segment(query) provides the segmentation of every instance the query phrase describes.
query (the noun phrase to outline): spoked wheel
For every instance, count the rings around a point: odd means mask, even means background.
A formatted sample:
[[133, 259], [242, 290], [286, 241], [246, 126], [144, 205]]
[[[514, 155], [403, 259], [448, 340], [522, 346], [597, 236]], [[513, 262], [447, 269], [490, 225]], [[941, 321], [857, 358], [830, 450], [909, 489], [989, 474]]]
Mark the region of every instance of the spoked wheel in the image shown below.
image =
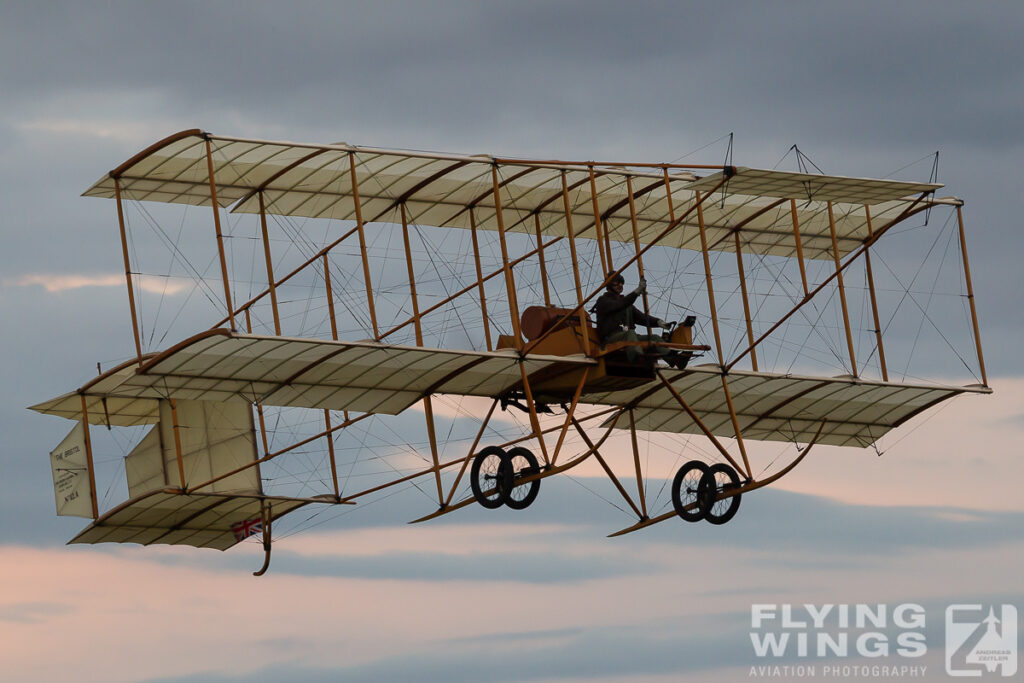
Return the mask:
[[475, 456], [471, 467], [470, 478], [471, 487], [474, 497], [481, 506], [490, 509], [495, 509], [499, 507], [505, 502], [504, 497], [505, 484], [502, 476], [507, 468], [502, 465], [507, 459], [505, 452], [496, 446], [490, 446], [483, 449]]
[[706, 507], [700, 504], [699, 495], [700, 483], [709, 469], [707, 465], [700, 461], [694, 460], [686, 463], [678, 470], [672, 484], [672, 500], [675, 511], [684, 521], [697, 522], [705, 517]]
[[508, 469], [501, 473], [510, 475], [511, 479], [504, 489], [505, 494], [504, 501], [508, 507], [518, 510], [525, 509], [535, 500], [539, 492], [541, 480], [537, 479], [524, 484], [515, 483], [524, 477], [540, 473], [540, 469], [537, 459], [531, 451], [522, 447], [517, 447], [512, 449], [505, 454]]
[[727, 523], [736, 513], [740, 505], [741, 498], [739, 494], [716, 500], [722, 494], [740, 487], [740, 479], [734, 468], [724, 463], [718, 463], [708, 468], [707, 472], [701, 479], [698, 486], [698, 497], [701, 501], [701, 507], [707, 511], [705, 517], [709, 523], [718, 525]]

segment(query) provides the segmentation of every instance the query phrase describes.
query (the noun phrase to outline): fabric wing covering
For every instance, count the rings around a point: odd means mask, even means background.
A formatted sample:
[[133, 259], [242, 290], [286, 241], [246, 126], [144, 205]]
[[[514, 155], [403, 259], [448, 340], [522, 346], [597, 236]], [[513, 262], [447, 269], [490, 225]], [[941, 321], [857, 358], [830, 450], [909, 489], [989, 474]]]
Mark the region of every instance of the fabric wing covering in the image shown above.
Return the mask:
[[[225, 550], [261, 530], [261, 498], [235, 495], [198, 493], [187, 495], [170, 489], [150, 492], [127, 502], [105, 514], [78, 534], [70, 543], [97, 543], [108, 542], [185, 545]], [[304, 505], [309, 501], [263, 497], [262, 500], [270, 504], [273, 520]]]
[[[829, 176], [738, 167], [728, 179], [719, 169], [702, 178], [680, 167], [526, 160], [381, 149], [343, 144], [321, 145], [219, 137], [192, 130], [170, 136], [132, 158], [88, 189], [84, 196], [115, 198], [115, 177], [125, 199], [201, 205], [212, 204], [206, 150], [209, 141], [218, 204], [239, 213], [259, 213], [261, 204], [269, 214], [356, 221], [358, 211], [365, 222], [399, 222], [398, 207], [404, 203], [409, 222], [417, 225], [492, 230], [499, 229], [499, 203], [504, 230], [534, 234], [536, 216], [543, 234], [559, 238], [569, 234], [562, 193], [564, 175], [573, 228], [577, 237], [595, 239], [595, 205], [612, 241], [633, 242], [630, 198], [632, 194], [641, 243], [649, 243], [679, 216], [682, 224], [659, 240], [659, 245], [700, 250], [698, 220], [703, 220], [711, 250], [734, 251], [733, 229], [739, 227], [744, 253], [795, 256], [793, 218], [799, 226], [804, 258], [832, 259], [832, 242], [828, 202], [833, 202], [832, 211], [840, 257], [861, 246], [869, 235], [908, 210], [955, 199], [919, 201], [921, 193], [933, 193], [941, 184]], [[715, 195], [702, 204], [700, 218], [694, 209], [698, 196]], [[495, 200], [494, 173], [499, 187]]]
[[[126, 458], [126, 470], [130, 497], [179, 483], [176, 442], [180, 445], [182, 457], [182, 472], [188, 485], [210, 480], [254, 461], [257, 457], [250, 405], [239, 402], [175, 401], [177, 432], [169, 400], [160, 400], [160, 420]], [[256, 468], [250, 467], [203, 488], [204, 491], [256, 494], [261, 490]]]
[[[849, 377], [817, 378], [737, 371], [728, 374], [728, 385], [744, 439], [807, 443], [813, 440], [823, 420], [824, 425], [817, 443], [865, 447], [915, 415], [938, 402], [965, 392], [987, 392], [987, 388], [900, 385], [864, 381]], [[628, 405], [636, 402], [634, 416], [637, 429], [695, 434], [704, 433], [665, 386], [658, 381], [635, 389], [587, 396], [586, 402], [607, 405]], [[669, 379], [674, 388], [714, 435], [727, 437], [735, 436], [720, 371], [717, 367], [697, 366]]]
[[[221, 402], [234, 401], [247, 406], [258, 401], [266, 405], [317, 408], [388, 414], [398, 414], [428, 394], [443, 393], [491, 397], [501, 395], [522, 382], [518, 356], [515, 351], [473, 352], [386, 345], [375, 342], [340, 342], [234, 334], [224, 330], [212, 330], [191, 338], [144, 364], [140, 372], [121, 374], [117, 385], [103, 384], [127, 406], [129, 419], [141, 411], [128, 398], [155, 404], [155, 399], [168, 398]], [[584, 357], [537, 356], [529, 356], [524, 362], [527, 374], [595, 364]], [[81, 420], [81, 400], [76, 392], [32, 407], [36, 411]], [[106, 416], [102, 409], [89, 411], [90, 422], [102, 424]], [[83, 390], [89, 397], [92, 388]]]
[[[252, 534], [262, 525], [261, 488], [257, 469], [253, 466], [237, 471], [257, 458], [250, 406], [240, 402], [222, 403], [183, 400], [175, 402], [173, 412], [169, 400], [159, 400], [159, 421], [126, 458], [126, 472], [131, 500], [101, 516], [71, 541], [77, 543], [120, 542], [178, 544], [225, 549]], [[189, 494], [170, 487], [184, 476], [187, 487], [223, 476], [228, 475]], [[302, 501], [280, 500], [270, 508], [277, 517], [301, 505]], [[179, 446], [181, 451], [180, 470], [177, 455]]]

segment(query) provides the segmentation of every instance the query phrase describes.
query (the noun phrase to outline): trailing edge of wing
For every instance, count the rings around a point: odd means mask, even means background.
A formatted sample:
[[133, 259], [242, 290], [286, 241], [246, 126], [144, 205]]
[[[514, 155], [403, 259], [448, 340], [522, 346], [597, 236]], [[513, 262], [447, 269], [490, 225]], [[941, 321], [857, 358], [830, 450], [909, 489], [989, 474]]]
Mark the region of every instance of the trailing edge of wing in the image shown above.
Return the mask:
[[[962, 393], [991, 393], [991, 389], [977, 385], [964, 387], [915, 385], [865, 381], [850, 377], [820, 378], [741, 371], [733, 371], [727, 376], [728, 386], [744, 439], [806, 443], [812, 440], [823, 420], [826, 422], [817, 443], [845, 446], [867, 446], [892, 429], [931, 406]], [[635, 405], [634, 417], [637, 428], [652, 431], [698, 434], [704, 433], [663, 384], [655, 382], [635, 389], [588, 396], [587, 402], [608, 405]], [[680, 374], [666, 375], [672, 385], [713, 434], [724, 437], [735, 436], [721, 375], [717, 366], [698, 366]]]

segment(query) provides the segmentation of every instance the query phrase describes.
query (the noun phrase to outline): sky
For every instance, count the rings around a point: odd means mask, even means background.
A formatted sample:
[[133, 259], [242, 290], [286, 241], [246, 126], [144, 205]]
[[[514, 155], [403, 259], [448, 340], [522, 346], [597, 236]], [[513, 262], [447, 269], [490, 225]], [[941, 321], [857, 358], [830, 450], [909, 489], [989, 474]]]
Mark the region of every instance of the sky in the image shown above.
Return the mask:
[[[920, 680], [945, 680], [945, 612], [953, 604], [1023, 605], [1024, 506], [1016, 485], [1024, 471], [1018, 452], [1024, 436], [1024, 366], [1019, 359], [1022, 232], [1014, 205], [1024, 106], [1024, 8], [1013, 2], [616, 3], [608, 2], [0, 2], [0, 236], [0, 345], [6, 356], [0, 388], [3, 475], [0, 479], [0, 650], [5, 680], [50, 680], [63, 675], [106, 681], [262, 680], [727, 681], [757, 677], [757, 666], [817, 665], [813, 676], [769, 671], [772, 680], [825, 680], [824, 665], [881, 663], [925, 667]], [[190, 127], [225, 135], [527, 157], [721, 163], [730, 132], [737, 165], [792, 168], [794, 143], [826, 173], [927, 180], [936, 149], [943, 192], [964, 198], [969, 252], [991, 395], [958, 397], [890, 434], [881, 450], [819, 448], [777, 486], [746, 496], [737, 518], [722, 527], [671, 521], [618, 539], [604, 536], [632, 522], [599, 496], [595, 471], [545, 480], [538, 502], [522, 513], [469, 509], [423, 525], [404, 524], [430, 510], [415, 490], [336, 515], [277, 542], [270, 574], [254, 579], [263, 552], [252, 542], [224, 553], [185, 548], [64, 545], [84, 520], [54, 516], [47, 456], [71, 425], [24, 408], [83, 384], [96, 368], [133, 353], [114, 205], [79, 195], [104, 173], [159, 138]], [[753, 605], [921, 605], [928, 651], [922, 657], [757, 657], [751, 641]], [[966, 383], [958, 367], [936, 368], [936, 380]]]

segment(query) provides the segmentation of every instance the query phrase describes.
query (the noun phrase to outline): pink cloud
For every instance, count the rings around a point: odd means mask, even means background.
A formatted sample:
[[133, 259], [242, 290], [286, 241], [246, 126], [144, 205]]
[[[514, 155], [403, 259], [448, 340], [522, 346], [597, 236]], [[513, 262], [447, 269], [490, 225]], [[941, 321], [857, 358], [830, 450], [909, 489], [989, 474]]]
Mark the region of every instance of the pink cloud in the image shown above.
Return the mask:
[[[8, 283], [17, 286], [43, 286], [47, 292], [57, 292], [89, 287], [125, 287], [125, 276], [115, 274], [93, 275], [72, 274], [68, 275], [30, 274], [12, 280]], [[158, 294], [173, 295], [191, 288], [192, 284], [184, 280], [170, 279], [143, 275], [136, 278], [139, 287], [145, 291]]]

